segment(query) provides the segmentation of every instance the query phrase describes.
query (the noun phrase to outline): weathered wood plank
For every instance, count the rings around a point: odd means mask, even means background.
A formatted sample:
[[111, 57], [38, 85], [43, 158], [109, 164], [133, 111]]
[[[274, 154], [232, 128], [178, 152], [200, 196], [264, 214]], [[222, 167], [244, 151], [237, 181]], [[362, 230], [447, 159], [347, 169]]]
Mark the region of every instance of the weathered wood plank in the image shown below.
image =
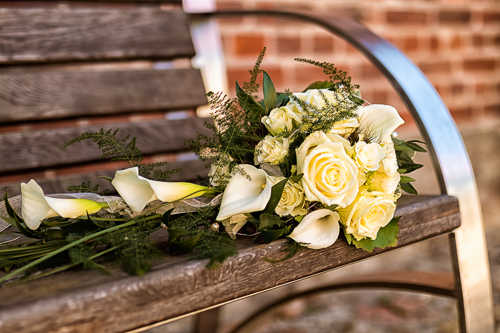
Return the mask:
[[0, 8], [0, 63], [46, 62], [101, 59], [148, 58], [192, 57], [194, 53], [186, 15], [181, 9], [168, 11], [155, 8], [133, 8], [129, 9], [56, 7], [58, 8]]
[[[153, 271], [142, 277], [131, 277], [117, 270], [110, 276], [104, 276], [94, 272], [73, 271], [21, 285], [0, 289], [0, 330], [8, 332], [87, 332], [91, 331], [116, 332], [128, 330], [159, 321], [171, 319], [215, 305], [234, 301], [242, 297], [266, 290], [323, 272], [390, 250], [376, 250], [371, 254], [347, 245], [345, 239], [339, 239], [332, 247], [320, 250], [305, 250], [285, 262], [273, 264], [264, 261], [261, 257], [280, 258], [286, 240], [280, 240], [267, 245], [255, 245], [248, 240], [239, 241], [239, 254], [230, 258], [217, 269], [205, 269], [206, 261], [191, 261], [188, 256], [178, 257], [167, 256], [155, 265]], [[446, 196], [404, 197], [400, 201], [396, 214], [403, 216], [400, 222], [399, 247], [451, 231], [461, 225], [457, 199]]]
[[0, 75], [0, 123], [84, 116], [124, 113], [142, 111], [194, 108], [207, 103], [202, 78], [198, 69], [185, 69], [149, 70], [114, 71], [110, 72], [14, 72]]
[[[67, 187], [72, 186], [79, 185], [84, 182], [91, 181], [91, 184], [99, 184], [99, 190], [108, 189], [110, 194], [114, 194], [114, 189], [107, 180], [98, 177], [101, 176], [114, 177], [116, 170], [105, 170], [97, 172], [72, 174], [59, 176], [56, 178], [49, 178], [35, 179], [42, 188], [46, 194], [57, 193], [68, 193]], [[168, 163], [165, 170], [171, 170], [179, 168], [182, 170], [170, 177], [169, 181], [185, 181], [192, 182], [197, 180], [196, 175], [207, 176], [208, 171], [205, 167], [205, 162], [198, 160], [191, 160], [187, 161], [173, 161]], [[9, 197], [21, 194], [20, 187], [20, 182], [29, 182], [30, 176], [16, 183], [0, 183], [0, 195], [3, 196], [8, 191]]]
[[138, 138], [137, 146], [144, 155], [149, 155], [177, 151], [183, 151], [189, 148], [183, 143], [189, 139], [195, 137], [197, 132], [211, 134], [203, 125], [206, 119], [193, 117], [184, 119], [172, 120], [161, 120], [100, 125], [84, 126], [65, 128], [59, 128], [17, 133], [7, 133], [0, 136], [0, 172], [12, 172], [30, 169], [77, 164], [94, 161], [98, 161], [102, 152], [92, 140], [87, 140], [70, 146], [64, 149], [62, 148], [65, 143], [79, 136], [84, 132], [98, 132], [101, 128], [108, 129], [120, 129], [118, 137], [122, 139], [126, 135]]

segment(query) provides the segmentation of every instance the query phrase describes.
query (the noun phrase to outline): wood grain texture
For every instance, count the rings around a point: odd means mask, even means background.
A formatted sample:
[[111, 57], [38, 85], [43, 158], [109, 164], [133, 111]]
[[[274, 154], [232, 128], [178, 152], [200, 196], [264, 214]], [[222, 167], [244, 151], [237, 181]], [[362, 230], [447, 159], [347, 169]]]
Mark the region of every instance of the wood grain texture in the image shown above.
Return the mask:
[[[267, 245], [257, 245], [248, 240], [238, 241], [239, 254], [230, 258], [217, 269], [205, 269], [206, 261], [192, 261], [188, 256], [176, 257], [167, 256], [156, 264], [151, 272], [142, 277], [130, 277], [114, 268], [112, 276], [104, 276], [94, 272], [71, 271], [21, 285], [0, 289], [0, 331], [11, 332], [118, 332], [132, 329], [156, 322], [174, 318], [222, 303], [231, 302], [240, 298], [324, 272], [393, 249], [379, 250], [369, 253], [348, 245], [344, 239], [339, 239], [333, 246], [320, 250], [305, 250], [285, 262], [274, 264], [263, 261], [263, 256], [275, 259], [282, 257], [281, 251], [287, 240], [280, 240]], [[446, 196], [431, 196], [409, 197], [404, 196], [400, 200], [396, 214], [403, 217], [400, 222], [399, 247], [451, 231], [461, 225], [457, 199]]]
[[168, 11], [147, 7], [124, 9], [102, 8], [82, 8], [61, 7], [57, 8], [0, 8], [0, 63], [50, 62], [61, 61], [109, 59], [119, 59], [191, 57], [195, 54], [190, 35], [186, 14], [180, 9]]
[[199, 69], [185, 69], [149, 70], [114, 71], [110, 72], [33, 72], [29, 71], [4, 74], [0, 75], [0, 123], [51, 119], [72, 117], [127, 113], [141, 111], [164, 110], [176, 110], [196, 107], [207, 103], [204, 86]]
[[62, 148], [65, 143], [79, 136], [84, 132], [98, 132], [101, 128], [108, 129], [120, 129], [118, 138], [122, 138], [126, 135], [138, 138], [137, 145], [141, 152], [145, 155], [187, 150], [189, 148], [183, 143], [187, 140], [195, 137], [197, 132], [208, 134], [212, 133], [203, 126], [206, 119], [193, 117], [184, 119], [172, 120], [161, 120], [100, 125], [84, 126], [65, 128], [59, 128], [0, 135], [0, 172], [18, 172], [22, 170], [77, 164], [94, 161], [98, 161], [101, 155], [101, 151], [91, 139], [71, 145], [64, 149]]
[[[110, 190], [109, 194], [113, 194], [115, 190], [107, 179], [99, 178], [99, 176], [114, 177], [115, 170], [106, 170], [98, 172], [67, 174], [53, 178], [49, 178], [35, 179], [42, 188], [46, 194], [57, 193], [64, 193], [68, 192], [67, 187], [72, 186], [79, 185], [84, 182], [91, 181], [91, 184], [99, 184], [99, 191], [106, 189]], [[181, 171], [171, 176], [169, 181], [184, 181], [193, 182], [197, 180], [196, 175], [207, 177], [208, 170], [205, 166], [205, 162], [198, 160], [191, 160], [187, 161], [173, 161], [168, 163], [165, 170], [171, 170], [181, 168]], [[29, 181], [32, 177], [26, 177], [25, 179], [15, 183], [0, 183], [0, 195], [4, 195], [8, 191], [9, 197], [21, 194], [20, 187], [20, 183]]]

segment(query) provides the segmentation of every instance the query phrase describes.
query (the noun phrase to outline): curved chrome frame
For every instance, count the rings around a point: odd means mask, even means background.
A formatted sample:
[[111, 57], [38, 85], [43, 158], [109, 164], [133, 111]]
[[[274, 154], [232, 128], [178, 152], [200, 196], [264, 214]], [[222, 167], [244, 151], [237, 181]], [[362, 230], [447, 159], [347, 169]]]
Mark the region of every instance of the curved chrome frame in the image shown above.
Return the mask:
[[204, 17], [254, 15], [277, 16], [288, 19], [297, 19], [317, 24], [344, 39], [366, 56], [383, 74], [388, 79], [405, 103], [413, 116], [423, 136], [429, 145], [429, 153], [432, 159], [439, 184], [441, 193], [455, 196], [459, 199], [462, 222], [462, 226], [449, 236], [449, 240], [453, 264], [461, 332], [475, 332], [480, 333], [493, 332], [494, 327], [493, 304], [490, 275], [482, 215], [478, 193], [473, 172], [467, 152], [457, 128], [446, 107], [437, 92], [419, 69], [401, 52], [387, 41], [375, 34], [359, 23], [346, 19], [320, 15], [308, 12], [294, 12], [271, 10], [251, 10], [247, 11], [225, 11], [201, 13], [195, 13], [191, 15]]

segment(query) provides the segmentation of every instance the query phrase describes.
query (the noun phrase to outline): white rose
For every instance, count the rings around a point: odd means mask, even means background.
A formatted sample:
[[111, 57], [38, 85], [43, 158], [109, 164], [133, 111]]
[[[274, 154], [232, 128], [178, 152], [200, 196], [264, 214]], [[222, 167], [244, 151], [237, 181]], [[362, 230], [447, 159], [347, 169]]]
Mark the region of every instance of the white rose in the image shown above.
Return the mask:
[[319, 201], [326, 205], [338, 205], [343, 208], [349, 205], [355, 198], [358, 192], [358, 168], [352, 159], [348, 154], [342, 142], [334, 142], [324, 133], [319, 131], [309, 135], [296, 151], [297, 159], [297, 172], [305, 174], [301, 181], [308, 201]]
[[339, 217], [338, 213], [327, 209], [320, 209], [307, 214], [289, 236], [291, 238], [300, 243], [306, 243], [306, 247], [313, 249], [321, 249], [332, 245], [338, 237], [340, 229], [339, 226]]
[[287, 107], [274, 108], [270, 113], [269, 116], [262, 117], [261, 121], [266, 127], [269, 132], [274, 135], [285, 132], [291, 132], [294, 127], [294, 123], [301, 124], [301, 118], [293, 112]]
[[[274, 211], [280, 216], [284, 216], [289, 215], [294, 216], [301, 215], [305, 215], [308, 211], [304, 208], [305, 202], [305, 197], [303, 187], [298, 183], [288, 181], [284, 188], [283, 193], [279, 202]], [[283, 177], [276, 177], [275, 184], [286, 178]]]
[[348, 119], [335, 123], [333, 127], [327, 132], [330, 134], [346, 135], [347, 136], [353, 132], [359, 125], [357, 118], [350, 118], [352, 119]]
[[356, 240], [360, 240], [366, 238], [376, 239], [379, 229], [387, 225], [393, 219], [396, 207], [394, 195], [388, 195], [382, 192], [370, 192], [362, 190], [351, 205], [342, 209], [337, 209], [340, 216], [340, 221], [343, 225], [347, 233], [352, 235]]
[[389, 175], [394, 175], [398, 173], [397, 171], [398, 169], [396, 154], [392, 140], [383, 144], [384, 155], [384, 159], [382, 161], [381, 170], [378, 170], [384, 172]]
[[397, 172], [391, 175], [383, 173], [376, 172], [371, 182], [371, 186], [369, 186], [370, 190], [380, 192], [391, 195], [395, 193], [398, 187], [400, 180], [400, 174]]
[[355, 149], [356, 155], [355, 159], [358, 166], [366, 171], [375, 171], [380, 168], [380, 163], [385, 156], [383, 148], [377, 143], [367, 143], [363, 141], [360, 141], [355, 144]]
[[[318, 108], [322, 108], [326, 106], [325, 98], [330, 104], [335, 105], [338, 103], [335, 93], [333, 91], [326, 89], [310, 89], [303, 93], [294, 93], [293, 95], [299, 98], [305, 102], [313, 106]], [[302, 108], [296, 102], [291, 99], [290, 101], [295, 105], [300, 112], [303, 112]]]
[[255, 148], [254, 162], [256, 166], [261, 163], [267, 163], [276, 165], [283, 162], [288, 153], [289, 144], [289, 140], [287, 138], [279, 137], [275, 137], [268, 135], [260, 142], [259, 142]]

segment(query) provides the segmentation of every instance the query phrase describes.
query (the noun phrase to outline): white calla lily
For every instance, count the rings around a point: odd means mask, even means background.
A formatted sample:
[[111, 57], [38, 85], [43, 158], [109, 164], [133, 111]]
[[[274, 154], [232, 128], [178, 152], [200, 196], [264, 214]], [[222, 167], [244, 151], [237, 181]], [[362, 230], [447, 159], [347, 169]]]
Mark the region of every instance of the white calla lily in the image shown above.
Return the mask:
[[252, 180], [238, 173], [231, 178], [224, 192], [219, 212], [216, 220], [221, 221], [235, 215], [254, 212], [263, 210], [266, 206], [270, 198], [273, 183], [272, 178], [263, 170], [258, 169], [251, 165], [244, 164], [239, 165]]
[[385, 142], [389, 140], [392, 133], [401, 125], [405, 123], [403, 119], [399, 115], [397, 111], [394, 107], [387, 105], [373, 104], [359, 109], [359, 125], [362, 132], [366, 132], [369, 136], [380, 140], [380, 142]]
[[171, 182], [153, 181], [139, 175], [139, 171], [137, 167], [116, 171], [112, 184], [123, 199], [132, 210], [137, 213], [142, 211], [147, 204], [152, 201], [157, 200], [165, 202], [171, 202], [176, 200], [197, 197], [203, 195], [207, 187], [195, 184], [184, 182]]
[[331, 246], [337, 239], [340, 231], [339, 222], [339, 217], [338, 213], [327, 209], [320, 209], [310, 213], [304, 217], [298, 225], [289, 236], [291, 238], [300, 243], [306, 243], [306, 247], [313, 249], [322, 249]]
[[22, 209], [21, 214], [23, 219], [28, 227], [33, 230], [37, 229], [40, 225], [42, 220], [51, 217], [59, 216], [67, 218], [76, 218], [83, 215], [96, 213], [104, 207], [108, 207], [106, 203], [101, 203], [86, 199], [75, 199], [71, 198], [65, 199], [45, 196], [41, 187], [33, 179], [26, 183], [21, 183], [22, 201]]

